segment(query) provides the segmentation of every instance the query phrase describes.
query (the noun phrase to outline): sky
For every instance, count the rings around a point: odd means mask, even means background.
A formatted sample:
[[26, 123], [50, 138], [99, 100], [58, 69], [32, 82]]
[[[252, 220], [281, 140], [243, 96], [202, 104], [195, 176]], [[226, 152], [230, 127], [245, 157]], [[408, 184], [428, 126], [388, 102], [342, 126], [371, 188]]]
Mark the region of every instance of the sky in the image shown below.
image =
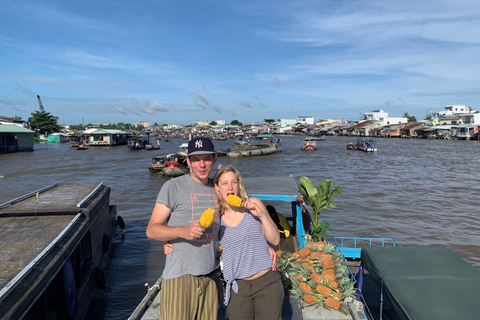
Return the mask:
[[326, 118], [358, 120], [362, 113], [382, 109], [392, 117], [401, 117], [405, 112], [421, 121], [431, 111], [442, 111], [446, 105], [461, 104], [480, 110], [480, 0], [367, 0], [297, 0], [293, 1], [157, 0], [74, 1], [56, 0], [0, 0], [0, 115], [10, 117], [18, 116], [25, 120], [40, 109], [36, 95], [40, 95], [45, 111], [59, 118], [59, 124], [124, 123], [192, 124], [196, 121], [237, 120], [243, 123], [259, 123], [266, 119], [292, 119], [296, 116], [310, 116], [318, 120]]

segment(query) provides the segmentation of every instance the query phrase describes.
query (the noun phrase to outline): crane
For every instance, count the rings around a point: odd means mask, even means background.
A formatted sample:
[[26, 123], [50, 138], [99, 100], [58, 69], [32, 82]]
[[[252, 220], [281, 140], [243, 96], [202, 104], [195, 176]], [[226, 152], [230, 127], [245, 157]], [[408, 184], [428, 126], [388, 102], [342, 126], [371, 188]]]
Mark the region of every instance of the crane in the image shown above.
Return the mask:
[[44, 112], [45, 111], [41, 100], [39, 95], [37, 95], [37, 99], [39, 104], [40, 110], [42, 112]]

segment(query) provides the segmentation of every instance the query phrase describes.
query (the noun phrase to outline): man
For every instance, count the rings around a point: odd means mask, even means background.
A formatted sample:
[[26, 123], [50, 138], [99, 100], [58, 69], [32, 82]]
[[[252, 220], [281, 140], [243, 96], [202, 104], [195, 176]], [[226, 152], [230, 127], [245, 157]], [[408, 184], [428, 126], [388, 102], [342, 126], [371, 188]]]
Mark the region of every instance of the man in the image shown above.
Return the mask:
[[220, 225], [220, 218], [217, 210], [215, 214], [214, 222], [207, 230], [200, 226], [198, 221], [203, 211], [209, 208], [218, 209], [218, 200], [209, 176], [217, 159], [212, 141], [207, 138], [196, 138], [189, 141], [188, 145], [187, 162], [190, 168], [190, 174], [171, 179], [164, 184], [159, 193], [146, 232], [147, 238], [172, 243], [173, 247], [173, 252], [167, 256], [164, 270], [161, 294], [161, 320], [173, 319], [186, 320], [194, 319], [205, 320], [217, 319], [218, 307], [218, 294], [216, 284], [210, 277], [218, 268], [218, 233]]

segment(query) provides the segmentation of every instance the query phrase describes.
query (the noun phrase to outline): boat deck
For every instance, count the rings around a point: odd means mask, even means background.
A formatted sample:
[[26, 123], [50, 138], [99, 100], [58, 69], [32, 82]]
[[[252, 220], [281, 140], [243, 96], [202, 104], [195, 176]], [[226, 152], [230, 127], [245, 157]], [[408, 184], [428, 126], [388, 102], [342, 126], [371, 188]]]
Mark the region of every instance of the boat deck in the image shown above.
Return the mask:
[[0, 287], [1, 297], [8, 289], [8, 285], [15, 277], [19, 278], [22, 271], [35, 263], [64, 232], [76, 221], [80, 219], [83, 205], [88, 203], [82, 201], [94, 191], [96, 186], [74, 185], [54, 185], [39, 191], [38, 201], [35, 192], [0, 205], [0, 227], [2, 240], [0, 244]]

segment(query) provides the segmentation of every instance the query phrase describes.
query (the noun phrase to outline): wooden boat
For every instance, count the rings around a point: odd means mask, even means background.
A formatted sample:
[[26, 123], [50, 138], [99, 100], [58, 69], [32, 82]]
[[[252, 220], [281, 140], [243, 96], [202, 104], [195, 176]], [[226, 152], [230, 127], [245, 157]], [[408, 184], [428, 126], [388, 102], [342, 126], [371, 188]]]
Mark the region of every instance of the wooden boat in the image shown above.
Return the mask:
[[165, 166], [165, 158], [162, 156], [154, 156], [153, 158], [152, 156], [152, 161], [150, 165], [149, 166], [149, 171], [153, 173], [162, 172], [162, 171]]
[[151, 144], [147, 144], [144, 148], [146, 150], [159, 150], [160, 148], [159, 144], [158, 146], [155, 146]]
[[237, 145], [245, 145], [249, 144], [249, 142], [248, 138], [246, 138], [244, 133], [242, 132], [239, 133], [235, 133], [234, 137], [236, 146]]
[[373, 140], [367, 140], [369, 141], [362, 139], [358, 139], [356, 145], [357, 145], [357, 149], [366, 152], [376, 152], [377, 150], [377, 148], [376, 148]]
[[95, 290], [104, 289], [109, 285], [104, 269], [108, 259], [111, 242], [117, 226], [124, 227], [123, 219], [116, 214], [116, 205], [110, 205], [110, 188], [101, 183], [97, 185], [65, 185], [54, 184], [12, 200], [0, 205], [0, 229], [2, 233], [0, 251], [0, 319], [67, 319], [80, 320], [84, 318]]
[[[305, 246], [305, 231], [303, 227], [303, 223], [299, 193], [297, 186], [292, 176], [288, 174], [283, 175], [254, 177], [252, 178], [244, 177], [243, 180], [250, 197], [257, 197], [263, 201], [286, 202], [292, 210], [291, 215], [286, 217], [293, 225], [291, 229], [290, 237], [285, 238], [281, 238], [279, 246], [273, 249], [285, 250], [292, 252], [297, 251]], [[307, 306], [301, 303], [297, 297], [285, 292], [285, 296], [282, 313], [282, 319], [289, 319], [298, 320], [303, 319], [334, 320], [343, 320], [354, 319], [350, 316], [347, 316], [335, 310], [328, 310], [321, 307]], [[162, 281], [160, 277], [151, 287], [149, 286], [146, 294], [143, 299], [132, 313], [128, 319], [131, 320], [158, 320], [160, 317], [160, 294]], [[218, 319], [224, 319], [225, 315], [225, 309], [220, 306]]]
[[187, 153], [188, 151], [188, 142], [184, 143], [182, 143], [179, 147], [179, 152]]
[[79, 146], [80, 144], [80, 136], [71, 136], [67, 138], [68, 142], [68, 143], [71, 147], [75, 147], [75, 148]]
[[356, 150], [358, 149], [358, 145], [357, 147], [356, 143], [352, 142], [348, 142], [350, 143], [347, 143], [347, 149], [352, 150]]
[[315, 140], [307, 140], [305, 139], [302, 143], [301, 150], [308, 151], [313, 151], [318, 149], [317, 145]]
[[227, 149], [227, 157], [246, 157], [266, 155], [272, 154], [276, 152], [277, 148], [277, 144], [273, 143], [256, 143], [258, 144], [246, 145], [238, 145], [232, 150]]
[[313, 134], [306, 136], [306, 140], [310, 140], [321, 141], [325, 140], [325, 135]]
[[77, 150], [87, 150], [89, 146], [87, 142], [86, 144], [85, 142], [81, 144], [77, 147]]
[[178, 152], [171, 154], [167, 155], [165, 159], [165, 165], [162, 170], [163, 176], [170, 177], [175, 177], [190, 173], [190, 170], [187, 163], [187, 154], [183, 152]]

